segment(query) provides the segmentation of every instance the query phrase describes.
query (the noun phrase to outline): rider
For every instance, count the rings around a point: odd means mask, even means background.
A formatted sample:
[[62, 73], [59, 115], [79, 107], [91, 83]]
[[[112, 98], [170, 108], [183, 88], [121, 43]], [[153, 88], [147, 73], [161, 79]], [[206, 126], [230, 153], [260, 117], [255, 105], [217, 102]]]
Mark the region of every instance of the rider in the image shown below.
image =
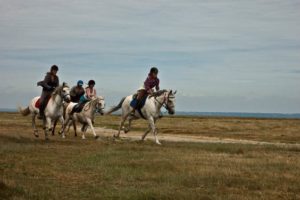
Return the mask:
[[54, 65], [53, 65], [50, 70], [51, 71], [47, 73], [43, 81], [39, 81], [37, 84], [37, 86], [39, 86], [43, 87], [42, 93], [40, 99], [39, 115], [38, 117], [39, 119], [43, 119], [44, 117], [44, 111], [47, 105], [48, 101], [51, 96], [52, 92], [56, 89], [55, 88], [59, 86], [59, 79], [57, 75], [58, 69], [59, 71], [58, 66]]
[[85, 104], [87, 102], [91, 100], [95, 97], [96, 97], [96, 89], [94, 88], [95, 84], [95, 81], [93, 80], [89, 80], [88, 85], [89, 86], [85, 88], [85, 94], [81, 96], [78, 104], [73, 109], [70, 114], [71, 115], [75, 112], [79, 112], [79, 110], [81, 110]]
[[160, 88], [159, 85], [160, 81], [158, 77], [157, 78], [159, 70], [155, 67], [153, 67], [150, 70], [150, 74], [149, 72], [148, 76], [145, 81], [143, 86], [138, 90], [137, 101], [133, 110], [132, 113], [135, 113], [135, 111], [138, 107], [141, 102], [142, 99], [145, 95], [150, 94], [150, 95], [153, 94], [154, 90], [153, 91], [154, 86], [157, 92]]
[[88, 87], [86, 87], [86, 96], [85, 94], [86, 100], [90, 101], [91, 100], [95, 97], [96, 97], [96, 89], [94, 87], [95, 85], [95, 81], [93, 80], [89, 80], [88, 85]]
[[72, 102], [77, 103], [80, 101], [81, 95], [82, 97], [85, 93], [85, 91], [83, 87], [83, 81], [81, 80], [80, 79], [77, 83], [77, 85], [73, 87], [72, 88], [70, 92], [71, 100]]

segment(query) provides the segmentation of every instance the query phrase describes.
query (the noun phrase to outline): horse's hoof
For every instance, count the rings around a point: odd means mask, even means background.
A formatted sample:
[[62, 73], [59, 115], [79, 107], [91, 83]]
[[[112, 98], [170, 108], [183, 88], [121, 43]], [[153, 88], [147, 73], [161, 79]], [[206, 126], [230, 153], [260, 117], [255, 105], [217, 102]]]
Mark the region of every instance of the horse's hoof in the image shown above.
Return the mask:
[[98, 139], [100, 137], [97, 135], [96, 134], [95, 139]]
[[34, 131], [34, 133], [33, 133], [35, 137], [39, 137], [38, 132], [39, 131]]
[[77, 134], [75, 134], [75, 137], [77, 137]]
[[129, 131], [129, 129], [124, 129], [124, 133], [127, 134]]
[[63, 136], [61, 137], [64, 139], [67, 137]]
[[159, 142], [156, 142], [156, 144], [161, 145], [163, 145]]

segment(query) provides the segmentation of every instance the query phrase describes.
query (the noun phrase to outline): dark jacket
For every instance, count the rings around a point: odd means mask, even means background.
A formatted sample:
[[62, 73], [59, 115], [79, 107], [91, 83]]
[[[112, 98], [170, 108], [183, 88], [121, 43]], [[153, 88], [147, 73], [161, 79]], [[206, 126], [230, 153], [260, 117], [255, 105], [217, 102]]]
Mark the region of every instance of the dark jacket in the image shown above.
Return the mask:
[[72, 103], [73, 102], [78, 103], [80, 99], [81, 96], [85, 94], [85, 91], [83, 87], [74, 86], [71, 90], [70, 93]]
[[53, 75], [49, 72], [48, 72], [45, 77], [44, 80], [37, 83], [38, 86], [42, 86], [43, 87], [43, 91], [49, 92], [53, 92], [55, 89], [55, 88], [59, 86], [59, 80], [58, 76], [55, 75], [53, 79], [52, 78]]

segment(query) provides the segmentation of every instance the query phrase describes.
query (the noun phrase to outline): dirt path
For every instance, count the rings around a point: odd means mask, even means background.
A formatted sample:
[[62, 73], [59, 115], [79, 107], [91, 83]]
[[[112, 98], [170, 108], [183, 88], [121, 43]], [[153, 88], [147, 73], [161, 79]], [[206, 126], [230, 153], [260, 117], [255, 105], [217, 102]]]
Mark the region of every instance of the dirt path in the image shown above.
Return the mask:
[[[213, 143], [234, 144], [243, 144], [264, 145], [273, 145], [283, 147], [300, 147], [299, 143], [294, 144], [288, 143], [265, 142], [259, 141], [250, 140], [228, 139], [222, 139], [214, 137], [199, 136], [195, 136], [178, 134], [159, 134], [159, 137], [160, 141], [177, 142], [186, 142], [207, 143]], [[143, 133], [141, 132], [132, 131], [127, 134], [121, 133], [120, 137], [126, 139], [136, 140], [140, 140]], [[95, 128], [98, 133], [105, 137], [112, 137], [114, 133], [117, 133], [117, 131], [112, 129], [101, 128], [97, 127], [99, 128]], [[153, 134], [149, 133], [147, 137], [147, 139], [154, 140]]]

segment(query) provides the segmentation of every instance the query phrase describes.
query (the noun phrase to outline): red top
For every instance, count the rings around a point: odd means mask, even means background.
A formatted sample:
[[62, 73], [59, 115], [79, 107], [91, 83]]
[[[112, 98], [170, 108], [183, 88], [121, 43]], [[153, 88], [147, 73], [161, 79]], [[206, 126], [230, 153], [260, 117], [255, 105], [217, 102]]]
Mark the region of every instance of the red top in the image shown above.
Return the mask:
[[150, 75], [150, 73], [144, 83], [145, 90], [148, 91], [155, 87], [157, 91], [158, 90], [160, 89], [159, 85], [160, 81], [158, 78], [152, 78]]

